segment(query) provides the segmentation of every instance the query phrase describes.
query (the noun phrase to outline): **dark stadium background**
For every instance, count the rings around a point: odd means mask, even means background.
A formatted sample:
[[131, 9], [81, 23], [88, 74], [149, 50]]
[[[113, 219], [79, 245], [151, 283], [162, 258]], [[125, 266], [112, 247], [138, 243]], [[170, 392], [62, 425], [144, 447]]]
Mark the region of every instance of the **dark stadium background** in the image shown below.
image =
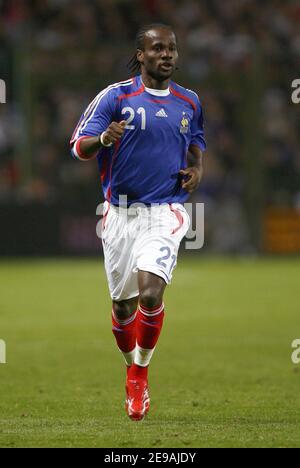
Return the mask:
[[7, 104], [0, 104], [0, 210], [1, 216], [0, 255], [89, 255], [99, 252], [100, 244], [95, 235], [96, 206], [102, 199], [98, 171], [95, 161], [88, 164], [73, 161], [69, 155], [69, 138], [84, 108], [98, 92], [109, 84], [130, 77], [126, 65], [133, 52], [135, 33], [142, 24], [159, 21], [171, 24], [177, 32], [181, 55], [180, 66], [175, 78], [180, 83], [197, 91], [204, 106], [207, 144], [204, 181], [192, 200], [205, 203], [206, 238], [204, 251], [215, 253], [295, 253], [300, 251], [300, 106], [291, 102], [291, 84], [300, 69], [300, 37], [299, 33], [300, 7], [298, 1], [177, 0], [108, 0], [59, 0], [5, 1], [0, 2], [0, 77], [7, 83]]
[[[299, 255], [300, 251], [300, 104], [292, 103], [292, 82], [300, 77], [300, 5], [298, 0], [0, 0], [0, 80], [5, 80], [7, 88], [6, 103], [0, 105], [0, 447], [91, 447], [142, 448], [245, 447], [300, 447]], [[181, 58], [175, 81], [198, 92], [204, 108], [207, 145], [204, 180], [192, 199], [205, 204], [205, 247], [180, 255], [173, 282], [165, 293], [166, 315], [163, 333], [150, 368], [151, 410], [146, 420], [136, 427], [124, 412], [125, 369], [111, 332], [111, 301], [108, 291], [100, 241], [96, 236], [96, 206], [103, 200], [96, 162], [82, 163], [74, 161], [69, 154], [69, 139], [84, 108], [104, 86], [130, 77], [126, 65], [134, 51], [134, 38], [139, 27], [152, 21], [170, 23], [178, 34]]]

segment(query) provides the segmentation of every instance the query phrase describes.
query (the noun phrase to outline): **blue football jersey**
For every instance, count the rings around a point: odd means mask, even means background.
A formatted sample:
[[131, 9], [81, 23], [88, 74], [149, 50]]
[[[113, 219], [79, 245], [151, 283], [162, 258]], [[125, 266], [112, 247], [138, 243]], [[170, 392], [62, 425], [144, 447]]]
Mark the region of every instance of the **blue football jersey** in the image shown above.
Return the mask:
[[73, 157], [82, 160], [78, 144], [81, 139], [92, 136], [97, 136], [106, 130], [112, 121], [120, 122], [124, 119], [127, 123], [125, 133], [119, 142], [110, 148], [101, 148], [97, 156], [105, 199], [115, 205], [119, 205], [119, 196], [126, 195], [128, 200], [128, 205], [135, 203], [143, 203], [147, 205], [154, 203], [184, 203], [189, 195], [181, 186], [182, 178], [179, 174], [179, 170], [187, 168], [187, 153], [190, 145], [196, 145], [203, 151], [206, 147], [203, 128], [203, 114], [201, 105], [197, 94], [171, 81], [168, 90], [152, 90], [144, 86], [140, 75], [126, 81], [114, 84], [101, 91], [91, 103], [82, 116], [72, 137], [71, 144]]

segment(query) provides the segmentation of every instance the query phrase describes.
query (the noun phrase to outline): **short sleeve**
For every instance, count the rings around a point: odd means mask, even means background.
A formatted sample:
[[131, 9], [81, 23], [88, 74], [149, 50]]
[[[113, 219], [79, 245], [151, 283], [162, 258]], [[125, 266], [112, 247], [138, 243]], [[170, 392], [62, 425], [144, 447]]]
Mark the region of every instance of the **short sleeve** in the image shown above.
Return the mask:
[[202, 151], [206, 151], [206, 142], [204, 136], [204, 127], [203, 110], [201, 105], [199, 99], [197, 99], [197, 103], [196, 110], [194, 113], [194, 117], [192, 121], [191, 128], [191, 135], [192, 133], [191, 141], [190, 145], [195, 145], [199, 147]]
[[106, 89], [98, 94], [94, 100], [89, 105], [82, 116], [71, 138], [71, 146], [81, 137], [97, 136], [105, 131], [113, 120], [113, 116], [115, 112], [115, 97], [112, 89]]

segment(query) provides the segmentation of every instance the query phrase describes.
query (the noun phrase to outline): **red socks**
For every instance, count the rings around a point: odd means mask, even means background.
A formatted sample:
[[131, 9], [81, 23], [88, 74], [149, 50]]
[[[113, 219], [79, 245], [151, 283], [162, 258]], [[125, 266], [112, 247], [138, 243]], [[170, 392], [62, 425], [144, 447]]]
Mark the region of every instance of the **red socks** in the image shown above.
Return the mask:
[[136, 323], [137, 311], [132, 314], [129, 318], [125, 320], [117, 320], [113, 310], [112, 312], [112, 320], [113, 328], [112, 330], [117, 342], [118, 347], [123, 354], [127, 366], [131, 366], [134, 361], [136, 342]]
[[149, 365], [162, 329], [164, 317], [164, 303], [160, 307], [149, 309], [140, 304], [137, 317], [137, 343], [134, 363], [141, 367], [145, 367]]
[[120, 350], [123, 353], [127, 366], [131, 366], [130, 373], [131, 377], [147, 378], [147, 369], [153, 354], [162, 329], [164, 317], [164, 303], [158, 307], [150, 308], [140, 305], [138, 311], [133, 314], [126, 320], [117, 320], [113, 311], [112, 316], [113, 332]]
[[140, 305], [138, 310], [137, 319], [137, 343], [141, 348], [148, 349], [153, 349], [156, 345], [163, 325], [164, 315], [164, 303], [160, 306], [155, 308], [150, 309]]

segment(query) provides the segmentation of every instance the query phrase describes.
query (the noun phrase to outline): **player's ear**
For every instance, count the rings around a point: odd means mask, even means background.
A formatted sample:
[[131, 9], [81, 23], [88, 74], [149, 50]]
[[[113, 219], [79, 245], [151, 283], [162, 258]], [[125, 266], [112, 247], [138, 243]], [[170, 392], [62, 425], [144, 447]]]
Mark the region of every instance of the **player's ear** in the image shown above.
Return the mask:
[[137, 49], [137, 59], [140, 64], [143, 64], [144, 62], [144, 53], [141, 49]]

